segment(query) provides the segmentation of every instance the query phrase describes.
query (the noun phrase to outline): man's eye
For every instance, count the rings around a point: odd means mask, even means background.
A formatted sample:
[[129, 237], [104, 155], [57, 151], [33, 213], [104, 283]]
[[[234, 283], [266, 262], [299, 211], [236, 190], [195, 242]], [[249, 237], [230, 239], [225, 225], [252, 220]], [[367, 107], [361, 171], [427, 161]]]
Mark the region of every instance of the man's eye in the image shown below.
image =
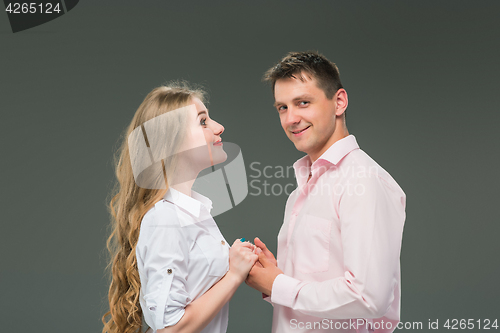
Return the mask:
[[307, 101], [300, 101], [299, 104], [301, 106], [306, 106], [310, 103]]
[[288, 108], [285, 106], [280, 106], [277, 108], [278, 112], [280, 112], [285, 110]]
[[201, 125], [206, 126], [206, 121], [207, 119], [206, 118], [202, 118], [200, 122]]

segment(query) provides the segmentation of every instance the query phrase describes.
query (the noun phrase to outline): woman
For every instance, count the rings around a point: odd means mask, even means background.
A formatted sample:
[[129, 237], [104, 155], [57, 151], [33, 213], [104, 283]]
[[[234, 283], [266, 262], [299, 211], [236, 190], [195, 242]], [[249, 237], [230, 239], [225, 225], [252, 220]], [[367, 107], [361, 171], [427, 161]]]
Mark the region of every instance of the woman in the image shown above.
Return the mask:
[[226, 160], [227, 156], [223, 149], [220, 135], [224, 132], [224, 127], [211, 118], [203, 102], [203, 91], [191, 89], [185, 85], [173, 84], [154, 89], [145, 99], [138, 109], [127, 131], [120, 150], [116, 166], [117, 186], [109, 206], [112, 217], [113, 232], [107, 242], [112, 256], [111, 264], [112, 279], [109, 291], [110, 310], [103, 318], [104, 325], [103, 333], [124, 333], [141, 332], [144, 317], [147, 326], [158, 333], [177, 332], [226, 332], [228, 319], [228, 302], [257, 259], [255, 247], [250, 243], [237, 240], [229, 247], [210, 214], [211, 200], [191, 190], [194, 181], [201, 170]]

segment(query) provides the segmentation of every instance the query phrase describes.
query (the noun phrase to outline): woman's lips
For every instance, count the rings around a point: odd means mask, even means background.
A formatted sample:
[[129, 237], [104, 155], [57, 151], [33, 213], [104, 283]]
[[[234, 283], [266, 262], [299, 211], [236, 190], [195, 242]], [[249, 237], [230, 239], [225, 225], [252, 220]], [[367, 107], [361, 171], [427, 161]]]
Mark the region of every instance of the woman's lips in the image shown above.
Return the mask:
[[222, 141], [216, 141], [218, 142], [214, 142], [213, 145], [216, 146], [222, 146], [223, 145]]
[[311, 125], [310, 125], [305, 128], [301, 130], [297, 131], [292, 131], [293, 135], [295, 136], [299, 136], [303, 135], [303, 134], [306, 130], [310, 128]]

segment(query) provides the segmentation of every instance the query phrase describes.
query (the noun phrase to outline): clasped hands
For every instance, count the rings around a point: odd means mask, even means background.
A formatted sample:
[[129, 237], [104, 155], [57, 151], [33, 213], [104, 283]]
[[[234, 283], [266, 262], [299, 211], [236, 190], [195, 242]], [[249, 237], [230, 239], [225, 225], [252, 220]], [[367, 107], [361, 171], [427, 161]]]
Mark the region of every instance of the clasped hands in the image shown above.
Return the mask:
[[[275, 279], [278, 275], [283, 273], [277, 266], [277, 262], [273, 254], [259, 238], [254, 238], [255, 246], [248, 242], [243, 242], [236, 240], [233, 245], [232, 249], [246, 252], [246, 258], [248, 273], [245, 280], [246, 284], [266, 295], [270, 296], [271, 294], [273, 283]], [[232, 260], [237, 260], [237, 255], [231, 256], [230, 254], [230, 265]], [[251, 267], [247, 264], [253, 263]]]

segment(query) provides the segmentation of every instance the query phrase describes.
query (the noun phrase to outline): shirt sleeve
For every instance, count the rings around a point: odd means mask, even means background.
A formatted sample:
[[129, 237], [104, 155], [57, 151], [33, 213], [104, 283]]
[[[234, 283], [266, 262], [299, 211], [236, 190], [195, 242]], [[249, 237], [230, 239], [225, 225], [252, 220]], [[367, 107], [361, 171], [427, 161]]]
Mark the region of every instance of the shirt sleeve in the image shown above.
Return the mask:
[[344, 264], [344, 274], [340, 277], [320, 282], [302, 281], [283, 274], [277, 276], [273, 284], [271, 298], [273, 303], [285, 306], [309, 315], [331, 319], [370, 318], [379, 318], [390, 312], [395, 297], [399, 297], [399, 260], [403, 226], [405, 218], [405, 194], [400, 188], [375, 175], [371, 175], [363, 178], [352, 178], [349, 185], [352, 191], [344, 191], [339, 204], [339, 215]]
[[160, 209], [142, 226], [146, 229], [147, 239], [143, 241], [146, 245], [144, 249], [144, 272], [148, 277], [146, 285], [142, 285], [144, 298], [147, 308], [153, 321], [152, 328], [156, 330], [169, 326], [175, 325], [183, 316], [187, 305], [192, 301], [186, 289], [186, 282], [188, 275], [188, 267], [187, 267], [189, 252], [186, 238], [175, 214], [175, 209], [170, 210]]

